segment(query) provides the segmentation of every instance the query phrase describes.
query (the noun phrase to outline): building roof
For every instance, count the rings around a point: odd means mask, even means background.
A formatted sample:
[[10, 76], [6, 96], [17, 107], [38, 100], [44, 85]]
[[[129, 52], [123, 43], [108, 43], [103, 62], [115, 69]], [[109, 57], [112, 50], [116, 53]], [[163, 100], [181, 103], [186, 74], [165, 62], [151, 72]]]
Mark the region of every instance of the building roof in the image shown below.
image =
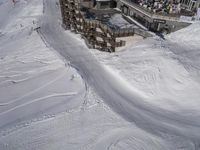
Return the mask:
[[113, 0], [95, 0], [98, 2], [108, 2]]

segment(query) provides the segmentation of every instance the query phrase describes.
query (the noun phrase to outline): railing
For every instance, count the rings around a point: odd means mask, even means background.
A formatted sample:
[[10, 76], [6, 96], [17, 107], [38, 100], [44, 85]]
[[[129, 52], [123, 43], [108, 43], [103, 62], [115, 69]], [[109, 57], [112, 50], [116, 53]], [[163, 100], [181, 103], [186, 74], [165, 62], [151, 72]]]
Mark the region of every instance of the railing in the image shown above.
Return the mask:
[[[110, 43], [111, 45], [111, 47], [120, 47], [125, 46], [125, 44], [126, 42], [121, 40], [118, 42], [114, 42]], [[104, 47], [108, 47], [106, 42], [104, 41], [91, 41], [89, 42], [93, 43], [98, 46]]]
[[114, 30], [113, 33], [116, 37], [120, 37], [131, 36], [135, 34], [135, 29], [133, 28], [123, 28], [125, 29]]
[[97, 20], [93, 20], [85, 19], [84, 20], [86, 23], [87, 24], [93, 27], [98, 27], [102, 29], [104, 31], [108, 31], [108, 32], [111, 36], [118, 37], [123, 37], [129, 35], [134, 35], [135, 30], [133, 29], [135, 28], [131, 28], [117, 29], [113, 29]]

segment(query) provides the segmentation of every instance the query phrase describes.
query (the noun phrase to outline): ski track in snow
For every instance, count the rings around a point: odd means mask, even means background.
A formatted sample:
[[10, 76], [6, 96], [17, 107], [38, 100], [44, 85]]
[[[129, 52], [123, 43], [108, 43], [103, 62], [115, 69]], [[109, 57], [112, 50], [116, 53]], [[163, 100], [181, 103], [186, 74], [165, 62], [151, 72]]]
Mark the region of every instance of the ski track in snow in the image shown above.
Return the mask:
[[23, 95], [20, 97], [16, 99], [12, 100], [10, 101], [12, 102], [6, 103], [1, 104], [0, 102], [0, 105], [9, 105], [16, 102], [21, 100], [22, 99], [26, 98], [26, 97], [30, 96], [38, 91], [39, 91], [44, 88], [50, 85], [51, 84], [52, 84], [64, 76], [65, 74], [64, 73], [60, 75], [53, 80], [48, 82], [44, 84], [40, 87], [36, 89], [34, 89], [34, 90], [30, 92], [25, 94], [26, 95]]
[[[57, 55], [49, 50], [43, 42], [38, 34], [34, 29], [37, 25], [39, 17], [41, 17], [43, 10], [43, 6], [40, 0], [26, 0], [28, 1], [19, 0], [14, 7], [10, 1], [1, 4], [0, 9], [0, 31], [2, 36], [0, 38], [0, 113], [0, 133], [4, 133], [4, 131], [8, 131], [6, 135], [10, 134], [13, 129], [14, 132], [16, 128], [25, 126], [31, 120], [42, 120], [39, 118], [50, 118], [44, 116], [55, 114], [78, 107], [82, 104], [83, 98], [82, 98], [85, 93], [85, 86], [79, 75], [77, 75], [76, 71], [70, 67], [67, 63], [60, 60]], [[7, 18], [3, 16], [4, 12], [8, 16]]]
[[[7, 109], [7, 110], [2, 112], [1, 114], [0, 112], [0, 116], [12, 111], [13, 111], [22, 107], [29, 105], [33, 103], [38, 102], [42, 100], [44, 100], [50, 98], [56, 97], [69, 96], [73, 96], [77, 94], [78, 93], [61, 93], [59, 94], [54, 94], [38, 98], [39, 99], [33, 99], [30, 101], [26, 103], [20, 104], [22, 105], [17, 105], [17, 107], [12, 107], [11, 109]], [[4, 106], [3, 104], [2, 106]]]

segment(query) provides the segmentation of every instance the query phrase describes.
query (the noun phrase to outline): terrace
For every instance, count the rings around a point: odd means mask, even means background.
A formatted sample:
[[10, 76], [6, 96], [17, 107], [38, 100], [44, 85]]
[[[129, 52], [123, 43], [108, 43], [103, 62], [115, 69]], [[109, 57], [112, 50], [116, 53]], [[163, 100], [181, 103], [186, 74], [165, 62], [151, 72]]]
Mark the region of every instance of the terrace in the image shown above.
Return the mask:
[[114, 31], [126, 29], [128, 30], [136, 28], [139, 28], [136, 25], [131, 22], [127, 21], [120, 12], [115, 9], [100, 10], [96, 9], [85, 9], [81, 11], [84, 15], [85, 19], [89, 20], [90, 21], [98, 21], [102, 24], [107, 26], [112, 30]]

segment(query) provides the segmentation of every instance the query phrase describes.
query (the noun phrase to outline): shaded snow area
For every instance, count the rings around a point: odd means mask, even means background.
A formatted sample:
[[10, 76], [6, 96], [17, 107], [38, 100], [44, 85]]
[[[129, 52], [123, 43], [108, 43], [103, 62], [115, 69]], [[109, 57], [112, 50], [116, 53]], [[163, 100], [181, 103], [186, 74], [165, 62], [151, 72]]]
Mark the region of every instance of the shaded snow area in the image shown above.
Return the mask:
[[116, 26], [120, 28], [138, 28], [136, 25], [132, 24], [131, 24], [124, 19], [121, 14], [114, 14], [114, 16], [113, 14], [109, 20], [109, 23]]
[[196, 24], [167, 36], [165, 42], [157, 37], [135, 42], [123, 51], [110, 54], [88, 49], [79, 35], [63, 30], [60, 26], [60, 10], [55, 0], [18, 0], [14, 6], [11, 1], [4, 0], [0, 1], [0, 150], [103, 150], [107, 149], [112, 150], [199, 150], [200, 140], [199, 101], [200, 97], [199, 56], [200, 45], [199, 41], [200, 25]]

